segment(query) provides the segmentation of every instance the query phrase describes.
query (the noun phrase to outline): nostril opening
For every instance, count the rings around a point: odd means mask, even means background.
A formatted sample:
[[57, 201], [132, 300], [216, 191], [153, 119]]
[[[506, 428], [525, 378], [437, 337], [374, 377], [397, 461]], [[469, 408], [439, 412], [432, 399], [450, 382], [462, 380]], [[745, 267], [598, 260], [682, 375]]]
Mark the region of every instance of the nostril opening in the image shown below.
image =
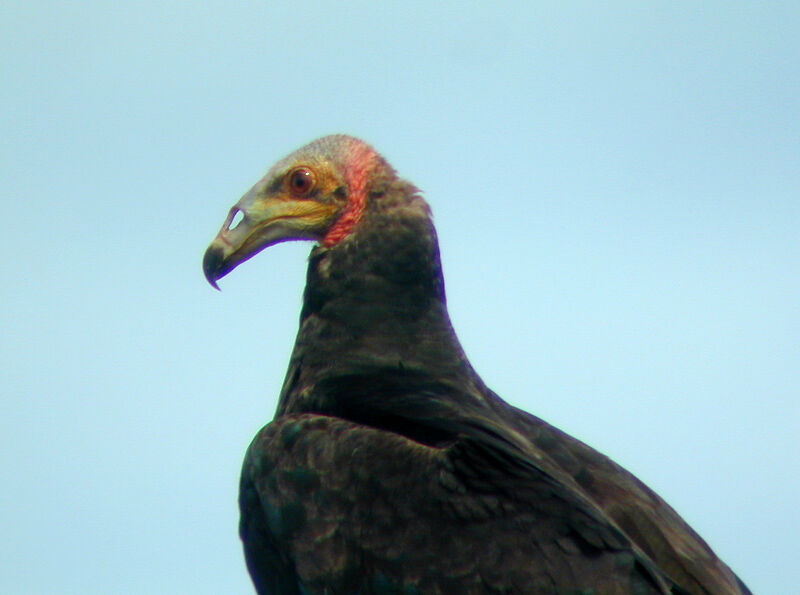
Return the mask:
[[236, 209], [235, 213], [233, 215], [229, 224], [228, 225], [227, 230], [230, 231], [234, 230], [244, 219], [244, 214], [240, 209]]

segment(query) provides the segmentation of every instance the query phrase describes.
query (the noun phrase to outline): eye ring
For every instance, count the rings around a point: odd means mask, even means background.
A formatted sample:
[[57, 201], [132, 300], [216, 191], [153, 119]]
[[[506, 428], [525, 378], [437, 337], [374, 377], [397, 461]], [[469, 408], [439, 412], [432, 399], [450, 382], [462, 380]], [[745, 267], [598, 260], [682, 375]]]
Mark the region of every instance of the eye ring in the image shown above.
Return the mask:
[[286, 178], [289, 192], [296, 197], [303, 197], [308, 195], [314, 187], [316, 181], [313, 172], [307, 167], [297, 167], [290, 171]]

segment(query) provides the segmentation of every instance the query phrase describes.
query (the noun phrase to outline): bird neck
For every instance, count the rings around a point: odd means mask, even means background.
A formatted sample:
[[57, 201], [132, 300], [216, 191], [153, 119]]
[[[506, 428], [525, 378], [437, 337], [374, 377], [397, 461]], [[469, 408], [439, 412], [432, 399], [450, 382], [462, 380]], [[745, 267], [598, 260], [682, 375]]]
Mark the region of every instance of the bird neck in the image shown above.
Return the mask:
[[278, 414], [313, 412], [338, 414], [347, 408], [348, 395], [356, 385], [389, 395], [398, 386], [424, 385], [472, 386], [479, 392], [481, 383], [469, 364], [454, 332], [448, 315], [437, 239], [426, 202], [409, 186], [395, 196], [381, 196], [367, 211], [354, 233], [332, 248], [316, 247], [311, 254], [299, 332], [278, 407]]

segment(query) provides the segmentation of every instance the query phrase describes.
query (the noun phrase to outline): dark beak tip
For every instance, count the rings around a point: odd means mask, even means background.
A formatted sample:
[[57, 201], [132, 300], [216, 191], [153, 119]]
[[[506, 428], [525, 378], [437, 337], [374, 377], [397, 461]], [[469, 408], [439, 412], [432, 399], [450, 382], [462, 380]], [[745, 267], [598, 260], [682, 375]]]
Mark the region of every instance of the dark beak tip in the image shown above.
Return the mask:
[[215, 289], [220, 290], [216, 281], [226, 274], [223, 270], [225, 260], [223, 251], [220, 247], [212, 245], [208, 249], [205, 254], [203, 260], [203, 272], [209, 284]]

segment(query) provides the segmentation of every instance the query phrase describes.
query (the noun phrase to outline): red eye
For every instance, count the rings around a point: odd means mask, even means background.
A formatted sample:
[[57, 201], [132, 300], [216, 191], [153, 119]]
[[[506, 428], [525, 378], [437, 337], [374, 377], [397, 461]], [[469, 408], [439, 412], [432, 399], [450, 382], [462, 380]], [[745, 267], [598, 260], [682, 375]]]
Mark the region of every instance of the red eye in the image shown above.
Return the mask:
[[290, 192], [297, 197], [305, 196], [310, 192], [314, 185], [315, 180], [310, 169], [304, 167], [300, 167], [291, 171], [288, 176], [288, 183]]

